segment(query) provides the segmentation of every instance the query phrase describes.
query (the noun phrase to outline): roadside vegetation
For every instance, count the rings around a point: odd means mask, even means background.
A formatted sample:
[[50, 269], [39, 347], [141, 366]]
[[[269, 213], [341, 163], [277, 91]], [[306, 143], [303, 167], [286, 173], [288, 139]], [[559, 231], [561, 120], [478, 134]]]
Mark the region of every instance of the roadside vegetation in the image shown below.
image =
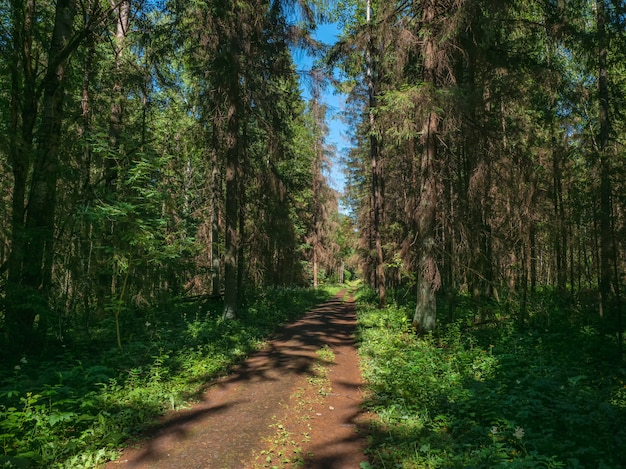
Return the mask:
[[397, 301], [384, 309], [377, 309], [377, 295], [371, 291], [361, 290], [358, 300], [360, 354], [370, 392], [366, 406], [377, 415], [372, 430], [369, 453], [372, 468], [386, 468], [614, 468], [626, 467], [626, 369], [617, 358], [618, 347], [614, 336], [605, 332], [616, 329], [600, 320], [596, 311], [573, 299], [568, 300], [549, 291], [538, 292], [528, 305], [529, 317], [523, 330], [510, 318], [517, 305], [491, 304], [488, 318], [476, 318], [476, 306], [467, 298], [458, 298], [453, 321], [445, 322], [431, 334], [418, 338], [411, 326], [414, 305]]
[[22, 355], [0, 372], [0, 467], [92, 468], [114, 457], [117, 449], [122, 443], [148, 429], [167, 411], [182, 408], [197, 400], [208, 382], [226, 371], [229, 367], [260, 347], [266, 338], [281, 325], [298, 317], [315, 305], [329, 298], [337, 289], [276, 288], [260, 291], [253, 295], [241, 309], [238, 320], [225, 321], [221, 319], [223, 305], [219, 301], [176, 303], [168, 306], [167, 310], [136, 312], [121, 319], [123, 350], [118, 349], [114, 329], [106, 324], [62, 348], [57, 356], [37, 357]]

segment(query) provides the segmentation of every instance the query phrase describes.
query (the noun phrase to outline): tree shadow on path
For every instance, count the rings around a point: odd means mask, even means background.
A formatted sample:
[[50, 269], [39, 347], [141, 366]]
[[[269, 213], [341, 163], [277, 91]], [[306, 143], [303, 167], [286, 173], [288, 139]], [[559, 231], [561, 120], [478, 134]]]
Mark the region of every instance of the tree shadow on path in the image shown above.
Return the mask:
[[[342, 302], [343, 291], [331, 300], [305, 314], [301, 319], [283, 328], [267, 346], [234, 368], [231, 374], [215, 382], [204, 394], [200, 403], [187, 410], [170, 414], [155, 428], [147, 441], [136, 448], [125, 450], [117, 461], [111, 463], [106, 467], [151, 468], [241, 468], [246, 466], [251, 455], [260, 450], [264, 439], [270, 434], [273, 418], [283, 413], [293, 391], [307, 378], [315, 375], [316, 352], [326, 344], [332, 348], [337, 358], [330, 374], [340, 370], [342, 380], [347, 372], [340, 367], [346, 356], [345, 365], [356, 369], [349, 372], [345, 389], [339, 386], [336, 396], [329, 396], [329, 406], [342, 411], [332, 413], [343, 420], [331, 424], [332, 431], [321, 430], [327, 436], [340, 439], [334, 455], [322, 451], [330, 448], [328, 441], [320, 442], [321, 448], [312, 447], [309, 451], [320, 455], [320, 463], [315, 457], [307, 462], [307, 467], [332, 468], [359, 466], [337, 464], [345, 458], [346, 442], [360, 439], [353, 421], [360, 412], [358, 361], [353, 339], [355, 321], [352, 303]], [[337, 431], [346, 429], [352, 431], [346, 436]], [[336, 458], [334, 463], [326, 458]]]

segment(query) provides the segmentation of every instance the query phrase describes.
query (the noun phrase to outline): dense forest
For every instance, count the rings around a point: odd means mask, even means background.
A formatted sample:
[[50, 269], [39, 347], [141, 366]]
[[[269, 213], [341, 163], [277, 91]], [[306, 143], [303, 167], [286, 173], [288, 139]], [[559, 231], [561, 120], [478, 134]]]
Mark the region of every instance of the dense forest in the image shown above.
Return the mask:
[[378, 291], [381, 306], [386, 302], [386, 288], [409, 283], [417, 285], [417, 306], [413, 322], [418, 329], [431, 330], [435, 326], [437, 294], [447, 298], [447, 314], [453, 314], [454, 294], [467, 291], [479, 304], [514, 297], [521, 303], [518, 320], [523, 323], [527, 296], [540, 289], [556, 289], [564, 295], [585, 295], [595, 302], [599, 315], [617, 315], [624, 268], [624, 160], [622, 152], [625, 6], [621, 2], [559, 1], [519, 2], [433, 1], [374, 4], [375, 16], [358, 12], [339, 17], [347, 33], [328, 56], [345, 73], [344, 87], [350, 94], [356, 143], [348, 155], [348, 197], [355, 212], [360, 236], [359, 250], [363, 275]]
[[[38, 461], [58, 461], [80, 451], [81, 446], [50, 456], [6, 441], [21, 438], [42, 394], [19, 396], [16, 390], [28, 361], [63, 357], [43, 368], [74, 367], [97, 349], [127, 355], [135, 338], [156, 337], [154, 326], [213, 317], [216, 329], [199, 335], [225, 347], [225, 330], [257, 323], [254, 314], [264, 311], [279, 322], [288, 318], [269, 304], [268, 295], [287, 303], [286, 292], [308, 298], [299, 307], [322, 299], [321, 286], [357, 277], [374, 291], [378, 308], [399, 302], [411, 307], [410, 331], [424, 338], [472, 310], [464, 328], [513, 323], [519, 332], [537, 323], [566, 328], [563, 318], [597, 324], [600, 337], [622, 367], [624, 274], [626, 270], [626, 162], [624, 146], [626, 83], [626, 4], [617, 0], [455, 0], [296, 2], [253, 0], [56, 0], [0, 0], [0, 359], [6, 370], [1, 395], [25, 404], [12, 407], [1, 404], [4, 458], [21, 454]], [[347, 96], [343, 115], [352, 143], [343, 153], [328, 143], [328, 107], [322, 96], [333, 91]], [[345, 193], [337, 194], [328, 181], [330, 163], [340, 154], [346, 177]], [[93, 378], [89, 388], [113, 378], [115, 366], [87, 365], [80, 373]], [[335, 22], [341, 31], [337, 43], [325, 44], [314, 39], [318, 23]], [[313, 70], [298, 70], [292, 57], [295, 50], [316, 58]], [[70, 398], [54, 390], [60, 408], [50, 427], [77, 416], [62, 413]], [[537, 301], [550, 297], [572, 314], [556, 315], [545, 304], [538, 317]], [[164, 362], [171, 357], [147, 347], [142, 353]], [[65, 435], [83, 430], [76, 424]]]
[[337, 234], [337, 197], [325, 180], [329, 149], [325, 142], [325, 105], [317, 99], [304, 102], [289, 47], [306, 46], [316, 13], [307, 5], [298, 10], [298, 23], [289, 23], [282, 3], [141, 2], [117, 1], [3, 2], [2, 7], [2, 117], [2, 227], [1, 238], [3, 349], [18, 351], [26, 345], [31, 353], [67, 339], [72, 330], [87, 330], [103, 320], [181, 296], [224, 296], [224, 317], [235, 317], [247, 287], [317, 284], [320, 277], [338, 276], [341, 267]]

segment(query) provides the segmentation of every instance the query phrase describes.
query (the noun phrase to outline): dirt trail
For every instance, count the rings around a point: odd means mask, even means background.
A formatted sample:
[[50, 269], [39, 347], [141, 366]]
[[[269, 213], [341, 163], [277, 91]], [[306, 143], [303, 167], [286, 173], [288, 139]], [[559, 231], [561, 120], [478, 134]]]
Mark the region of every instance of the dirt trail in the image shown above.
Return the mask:
[[[169, 415], [154, 436], [137, 447], [125, 450], [118, 460], [107, 464], [108, 469], [133, 468], [186, 468], [231, 469], [272, 467], [322, 469], [358, 469], [365, 459], [364, 453], [367, 418], [362, 412], [361, 378], [353, 336], [356, 322], [352, 298], [348, 301], [341, 301], [345, 292], [340, 292], [336, 297], [311, 311], [298, 321], [287, 326], [261, 351], [253, 355], [229, 375], [217, 381], [203, 396], [202, 401], [189, 409]], [[326, 345], [332, 349], [335, 358], [329, 363], [322, 363], [320, 350]], [[327, 370], [327, 378], [320, 377], [320, 369]]]

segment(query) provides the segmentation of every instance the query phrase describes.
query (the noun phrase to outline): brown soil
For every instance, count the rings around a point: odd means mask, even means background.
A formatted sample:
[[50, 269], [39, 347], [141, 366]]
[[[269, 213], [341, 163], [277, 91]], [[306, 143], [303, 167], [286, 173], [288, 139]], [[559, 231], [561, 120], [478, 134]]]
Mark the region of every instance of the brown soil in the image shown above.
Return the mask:
[[364, 454], [367, 417], [361, 410], [362, 399], [360, 370], [354, 342], [355, 317], [353, 299], [343, 301], [344, 292], [340, 292], [335, 298], [309, 312], [301, 319], [285, 327], [264, 349], [250, 357], [227, 376], [215, 382], [192, 408], [167, 415], [159, 429], [151, 438], [136, 447], [125, 449], [117, 460], [106, 465], [108, 469], [132, 468], [198, 468], [219, 469], [262, 468], [359, 469], [361, 462], [366, 461]]

